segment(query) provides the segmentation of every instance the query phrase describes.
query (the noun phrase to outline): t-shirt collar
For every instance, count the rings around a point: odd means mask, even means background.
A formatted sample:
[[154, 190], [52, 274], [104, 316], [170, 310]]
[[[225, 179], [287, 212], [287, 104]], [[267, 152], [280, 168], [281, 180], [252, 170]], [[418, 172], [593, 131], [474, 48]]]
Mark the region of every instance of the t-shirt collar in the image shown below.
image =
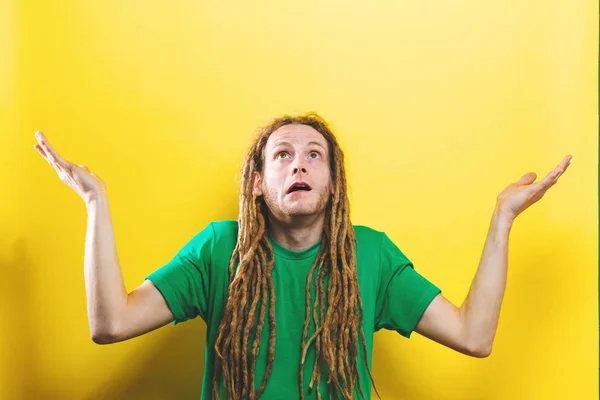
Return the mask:
[[319, 251], [323, 236], [314, 244], [306, 249], [300, 251], [296, 251], [288, 249], [279, 244], [272, 236], [270, 232], [266, 233], [276, 255], [289, 259], [294, 259], [298, 260], [307, 258], [315, 256]]

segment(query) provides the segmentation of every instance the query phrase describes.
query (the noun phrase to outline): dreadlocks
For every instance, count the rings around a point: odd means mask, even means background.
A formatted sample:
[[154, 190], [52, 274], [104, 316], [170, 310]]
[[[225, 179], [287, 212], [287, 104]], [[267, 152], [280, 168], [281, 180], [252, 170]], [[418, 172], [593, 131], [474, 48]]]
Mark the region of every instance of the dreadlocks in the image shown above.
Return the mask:
[[[293, 124], [307, 125], [320, 132], [329, 143], [330, 169], [335, 192], [327, 205], [324, 227], [324, 238], [315, 262], [310, 269], [306, 285], [306, 317], [303, 331], [299, 381], [300, 398], [303, 399], [303, 368], [308, 347], [314, 345], [316, 357], [309, 388], [316, 386], [318, 400], [323, 363], [329, 371], [328, 385], [333, 383], [335, 399], [340, 393], [344, 400], [353, 399], [356, 387], [364, 399], [357, 366], [359, 334], [361, 338], [364, 359], [372, 384], [374, 380], [368, 367], [367, 352], [362, 324], [363, 314], [356, 265], [356, 244], [355, 233], [351, 223], [343, 154], [335, 137], [324, 120], [315, 112], [295, 117], [285, 115], [272, 121], [260, 130], [243, 163], [240, 195], [237, 243], [229, 264], [229, 293], [214, 348], [215, 358], [213, 381], [213, 399], [219, 399], [220, 378], [223, 377], [224, 397], [234, 399], [258, 399], [263, 393], [273, 365], [276, 334], [275, 311], [275, 295], [272, 276], [274, 265], [274, 253], [267, 234], [267, 207], [262, 196], [255, 197], [252, 193], [254, 174], [264, 172], [264, 150], [268, 139], [273, 132], [284, 125]], [[254, 392], [255, 367], [261, 335], [267, 313], [267, 301], [269, 338], [266, 370], [260, 387]], [[311, 313], [315, 328], [314, 334], [307, 340]], [[314, 276], [315, 298], [311, 305], [311, 288]], [[250, 333], [254, 327], [256, 332], [251, 344]], [[329, 282], [325, 288], [325, 276]]]

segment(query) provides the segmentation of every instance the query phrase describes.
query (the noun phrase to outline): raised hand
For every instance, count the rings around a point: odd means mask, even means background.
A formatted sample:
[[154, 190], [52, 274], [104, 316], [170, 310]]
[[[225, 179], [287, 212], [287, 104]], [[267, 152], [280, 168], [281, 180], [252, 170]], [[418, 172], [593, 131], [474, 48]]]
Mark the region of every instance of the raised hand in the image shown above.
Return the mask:
[[537, 176], [535, 172], [530, 172], [522, 176], [520, 180], [511, 184], [507, 187], [498, 195], [496, 209], [502, 214], [511, 219], [515, 218], [527, 208], [541, 199], [549, 188], [555, 184], [570, 164], [572, 156], [568, 155], [549, 173], [540, 181], [533, 183]]
[[38, 142], [34, 147], [41, 156], [54, 168], [62, 182], [63, 182], [77, 193], [87, 204], [105, 191], [106, 187], [104, 182], [84, 165], [76, 165], [63, 159], [52, 147], [44, 135], [39, 130], [34, 135]]

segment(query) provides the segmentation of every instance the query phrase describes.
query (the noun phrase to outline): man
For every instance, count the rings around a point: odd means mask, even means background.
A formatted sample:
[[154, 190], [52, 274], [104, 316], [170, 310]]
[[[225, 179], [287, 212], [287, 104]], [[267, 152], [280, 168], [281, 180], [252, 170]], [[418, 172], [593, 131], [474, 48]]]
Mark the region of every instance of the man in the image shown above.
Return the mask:
[[56, 170], [62, 180], [82, 197], [89, 211], [84, 265], [91, 339], [102, 344], [117, 342], [149, 332], [172, 321], [176, 324], [200, 315], [207, 324], [207, 354], [202, 399], [226, 397], [236, 399], [370, 398], [373, 333], [382, 328], [394, 330], [407, 337], [414, 331], [469, 356], [486, 357], [491, 352], [506, 282], [508, 238], [515, 217], [542, 197], [568, 167], [572, 156], [567, 156], [552, 172], [535, 184], [536, 174], [529, 172], [498, 195], [481, 261], [467, 297], [459, 308], [443, 297], [441, 290], [414, 270], [414, 266], [383, 232], [351, 224], [343, 154], [337, 141], [324, 120], [314, 113], [301, 116], [277, 118], [260, 130], [243, 164], [238, 220], [212, 222], [189, 241], [170, 262], [153, 272], [138, 288], [127, 294], [120, 271], [104, 182], [84, 166], [77, 166], [61, 158], [38, 131], [36, 149]]

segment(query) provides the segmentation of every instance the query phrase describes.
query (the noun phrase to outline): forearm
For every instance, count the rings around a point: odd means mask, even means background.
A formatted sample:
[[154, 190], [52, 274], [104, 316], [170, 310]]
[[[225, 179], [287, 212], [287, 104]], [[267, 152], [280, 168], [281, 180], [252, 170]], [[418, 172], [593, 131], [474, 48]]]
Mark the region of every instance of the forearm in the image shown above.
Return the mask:
[[460, 309], [465, 329], [464, 333], [469, 347], [485, 354], [490, 354], [497, 327], [506, 285], [508, 261], [508, 242], [513, 220], [501, 214], [496, 209], [493, 214], [479, 265], [468, 294]]
[[84, 271], [87, 300], [88, 320], [92, 337], [99, 340], [115, 331], [115, 325], [119, 315], [126, 305], [127, 299], [127, 293], [124, 283], [118, 259], [111, 216], [107, 197], [105, 191], [86, 203], [88, 216], [85, 246]]

